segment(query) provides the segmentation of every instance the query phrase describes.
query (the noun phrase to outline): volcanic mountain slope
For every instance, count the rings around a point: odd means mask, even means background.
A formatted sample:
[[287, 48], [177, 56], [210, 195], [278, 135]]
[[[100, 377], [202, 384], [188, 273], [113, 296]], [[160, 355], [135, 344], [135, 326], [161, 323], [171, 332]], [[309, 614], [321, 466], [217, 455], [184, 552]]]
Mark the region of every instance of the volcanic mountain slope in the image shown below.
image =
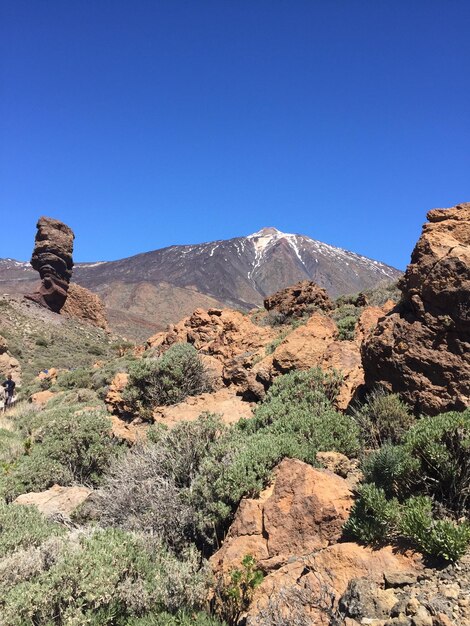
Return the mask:
[[[274, 228], [264, 228], [253, 235], [201, 244], [169, 247], [137, 255], [117, 261], [77, 264], [74, 269], [73, 281], [96, 292], [104, 299], [112, 329], [131, 337], [143, 338], [188, 314], [197, 307], [228, 306], [246, 310], [261, 305], [264, 297], [280, 289], [305, 279], [313, 280], [328, 291], [331, 296], [355, 292], [373, 287], [382, 281], [397, 279], [401, 273], [392, 267], [351, 252], [325, 244], [302, 235], [284, 233]], [[29, 288], [36, 274], [25, 264], [6, 259], [0, 262], [0, 291], [18, 293]]]

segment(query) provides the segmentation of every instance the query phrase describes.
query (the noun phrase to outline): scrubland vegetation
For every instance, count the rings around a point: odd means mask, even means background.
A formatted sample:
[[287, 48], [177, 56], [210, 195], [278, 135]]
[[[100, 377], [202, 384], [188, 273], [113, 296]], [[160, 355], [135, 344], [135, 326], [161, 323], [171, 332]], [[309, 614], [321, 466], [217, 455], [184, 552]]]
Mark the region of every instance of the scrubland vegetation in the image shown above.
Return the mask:
[[[42, 409], [23, 401], [8, 413], [11, 430], [0, 429], [0, 623], [5, 626], [71, 626], [87, 624], [94, 626], [221, 626], [234, 624], [263, 575], [248, 558], [223, 588], [213, 580], [207, 560], [221, 544], [242, 497], [255, 497], [269, 484], [274, 467], [287, 456], [315, 465], [318, 451], [337, 451], [359, 460], [364, 475], [353, 510], [344, 530], [344, 538], [374, 545], [385, 543], [414, 548], [428, 556], [449, 561], [459, 560], [470, 544], [470, 410], [427, 417], [415, 416], [397, 395], [377, 389], [349, 414], [340, 413], [333, 404], [340, 388], [341, 375], [316, 369], [296, 371], [277, 377], [252, 417], [227, 427], [216, 414], [202, 414], [197, 421], [178, 423], [172, 430], [160, 425], [150, 425], [147, 440], [130, 448], [112, 437], [110, 420], [103, 401], [115, 372], [126, 371], [130, 380], [123, 398], [131, 411], [148, 421], [154, 404], [172, 404], [211, 388], [211, 380], [195, 349], [187, 344], [174, 346], [161, 357], [136, 358], [130, 353], [111, 360], [98, 369], [83, 367], [60, 374], [54, 385], [55, 397]], [[67, 486], [82, 484], [96, 489], [68, 526], [47, 519], [33, 508], [10, 504], [20, 494], [47, 489], [54, 484]], [[346, 339], [349, 313], [356, 319], [356, 304], [345, 301], [338, 306]]]

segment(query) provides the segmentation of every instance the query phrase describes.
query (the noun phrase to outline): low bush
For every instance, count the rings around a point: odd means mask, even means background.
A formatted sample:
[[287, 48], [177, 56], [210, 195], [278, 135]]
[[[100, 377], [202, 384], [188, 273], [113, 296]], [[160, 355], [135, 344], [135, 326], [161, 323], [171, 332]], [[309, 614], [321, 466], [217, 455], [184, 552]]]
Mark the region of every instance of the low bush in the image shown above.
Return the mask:
[[419, 549], [423, 552], [448, 561], [456, 561], [464, 555], [470, 543], [470, 522], [467, 520], [456, 523], [447, 519], [434, 519], [431, 498], [424, 496], [416, 496], [408, 500], [403, 507], [400, 523], [400, 531], [403, 537], [407, 538]]
[[188, 396], [195, 395], [211, 390], [211, 382], [210, 377], [195, 348], [189, 344], [176, 344], [170, 348], [158, 359], [143, 359], [132, 364], [129, 368], [129, 381], [123, 393], [123, 399], [132, 410], [143, 417], [147, 417], [154, 406], [175, 404], [182, 401]]
[[413, 490], [418, 479], [419, 460], [412, 457], [410, 453], [404, 446], [400, 445], [384, 444], [381, 448], [373, 452], [365, 458], [362, 464], [362, 468], [365, 482], [373, 483], [384, 490], [388, 497], [398, 497], [403, 498], [408, 496]]
[[76, 540], [65, 543], [59, 557], [47, 569], [16, 585], [0, 598], [3, 626], [22, 626], [26, 623], [33, 623], [39, 626], [56, 626], [91, 624], [95, 626], [126, 626], [133, 619], [156, 616], [160, 613], [174, 614], [182, 610], [192, 611], [200, 609], [206, 601], [209, 581], [208, 568], [201, 564], [199, 555], [194, 551], [187, 552], [181, 561], [169, 553], [155, 541], [115, 529], [111, 529], [82, 535]]
[[431, 417], [423, 417], [411, 428], [404, 439], [404, 445], [409, 454], [419, 462], [418, 474], [419, 478], [418, 488], [434, 498], [458, 516], [468, 514], [470, 507], [470, 408], [463, 412], [450, 412]]
[[363, 437], [367, 445], [377, 448], [386, 443], [396, 443], [400, 442], [403, 436], [414, 422], [414, 418], [409, 407], [401, 400], [398, 394], [390, 393], [383, 389], [379, 388], [372, 392], [366, 399], [366, 403], [354, 412], [354, 417], [361, 429]]
[[215, 594], [215, 612], [227, 622], [228, 626], [236, 626], [240, 623], [240, 619], [244, 613], [248, 610], [254, 595], [256, 588], [262, 583], [264, 576], [261, 570], [256, 569], [256, 562], [253, 556], [249, 555], [245, 555], [239, 568], [235, 568], [230, 571], [228, 577], [222, 577], [219, 579]]
[[363, 486], [344, 530], [361, 541], [372, 542], [401, 539], [408, 542], [429, 555], [454, 562], [463, 555], [470, 544], [469, 498], [470, 492], [470, 409], [460, 413], [452, 412], [432, 417], [424, 417], [417, 421], [403, 437], [400, 445], [387, 444], [367, 457], [363, 464], [365, 479], [372, 482]]
[[65, 531], [63, 527], [48, 520], [34, 507], [30, 506], [14, 505], [9, 505], [0, 499], [0, 559], [18, 550], [25, 550], [31, 547], [38, 546], [50, 537], [63, 535]]
[[396, 499], [387, 500], [384, 490], [372, 484], [363, 484], [358, 492], [358, 498], [344, 527], [345, 534], [365, 543], [378, 544], [388, 542], [396, 537], [399, 522], [400, 506]]
[[115, 452], [115, 447], [110, 436], [110, 422], [104, 411], [85, 408], [80, 405], [67, 407], [60, 407], [33, 413], [34, 420], [29, 424], [30, 436], [25, 442], [25, 453], [12, 465], [4, 470], [0, 478], [0, 495], [10, 501], [20, 494], [31, 491], [40, 491], [51, 487], [54, 483], [69, 485], [75, 482], [93, 485], [98, 484], [101, 475], [107, 467]]
[[7, 469], [17, 458], [23, 454], [24, 450], [24, 444], [22, 439], [18, 433], [3, 429], [0, 428], [0, 469]]
[[83, 367], [72, 370], [59, 373], [55, 386], [60, 389], [65, 390], [84, 388], [89, 388], [91, 385], [93, 370], [90, 368]]
[[193, 482], [199, 471], [202, 462], [222, 428], [220, 420], [212, 415], [203, 415], [195, 422], [181, 422], [172, 431], [160, 426], [150, 430], [148, 445], [136, 446], [111, 466], [102, 488], [97, 495], [95, 505], [102, 524], [122, 527], [131, 530], [142, 530], [157, 536], [172, 549], [179, 552], [194, 538], [196, 514], [189, 497]]
[[340, 340], [354, 340], [356, 322], [359, 316], [362, 311], [362, 307], [357, 307], [353, 304], [346, 303], [342, 304], [340, 303], [332, 314], [332, 318], [337, 324]]

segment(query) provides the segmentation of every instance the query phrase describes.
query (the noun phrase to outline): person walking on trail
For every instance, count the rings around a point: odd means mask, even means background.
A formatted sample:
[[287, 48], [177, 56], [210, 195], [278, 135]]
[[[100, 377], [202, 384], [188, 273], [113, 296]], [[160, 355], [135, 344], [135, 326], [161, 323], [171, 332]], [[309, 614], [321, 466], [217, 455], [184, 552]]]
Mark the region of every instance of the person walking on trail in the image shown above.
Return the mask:
[[4, 387], [6, 397], [4, 404], [4, 410], [10, 405], [12, 404], [13, 400], [14, 392], [16, 385], [12, 378], [12, 374], [9, 374], [6, 379], [2, 384], [3, 389]]

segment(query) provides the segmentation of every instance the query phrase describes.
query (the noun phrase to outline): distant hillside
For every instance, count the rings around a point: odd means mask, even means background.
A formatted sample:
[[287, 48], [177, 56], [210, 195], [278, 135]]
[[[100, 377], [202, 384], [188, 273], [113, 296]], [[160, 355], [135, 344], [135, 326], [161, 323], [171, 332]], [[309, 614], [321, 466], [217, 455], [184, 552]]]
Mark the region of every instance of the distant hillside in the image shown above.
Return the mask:
[[[328, 291], [333, 297], [374, 287], [381, 282], [397, 279], [401, 274], [397, 269], [354, 253], [300, 235], [283, 233], [274, 228], [265, 228], [249, 236], [193, 245], [173, 246], [137, 255], [117, 261], [76, 264], [74, 269], [73, 280], [99, 294], [105, 302], [111, 327], [116, 331], [127, 336], [142, 339], [176, 321], [199, 307], [205, 308], [227, 306], [247, 310], [260, 305], [266, 295], [305, 279], [313, 280]], [[28, 264], [4, 258], [0, 263], [0, 291], [7, 293], [23, 293], [31, 289], [38, 277]]]

